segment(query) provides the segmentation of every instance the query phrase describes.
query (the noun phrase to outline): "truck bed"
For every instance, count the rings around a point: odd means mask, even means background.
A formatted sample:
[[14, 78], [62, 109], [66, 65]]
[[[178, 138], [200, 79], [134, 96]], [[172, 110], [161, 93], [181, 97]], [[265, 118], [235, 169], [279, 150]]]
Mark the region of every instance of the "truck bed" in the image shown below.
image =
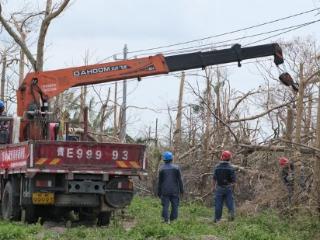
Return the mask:
[[89, 142], [55, 141], [45, 141], [29, 141], [16, 144], [0, 145], [0, 173], [27, 172], [48, 172], [99, 173], [140, 175], [144, 173], [145, 167], [145, 146], [138, 144], [105, 143]]

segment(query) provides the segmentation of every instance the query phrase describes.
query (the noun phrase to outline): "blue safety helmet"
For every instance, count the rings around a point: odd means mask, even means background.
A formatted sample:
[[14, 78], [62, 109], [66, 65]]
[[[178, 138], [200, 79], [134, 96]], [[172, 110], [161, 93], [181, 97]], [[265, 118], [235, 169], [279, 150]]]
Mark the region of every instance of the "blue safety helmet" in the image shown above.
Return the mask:
[[173, 157], [173, 156], [172, 152], [167, 151], [162, 154], [163, 158], [163, 159], [165, 162], [170, 161], [172, 161]]
[[4, 106], [4, 103], [1, 99], [0, 102], [0, 109], [2, 109], [6, 106]]

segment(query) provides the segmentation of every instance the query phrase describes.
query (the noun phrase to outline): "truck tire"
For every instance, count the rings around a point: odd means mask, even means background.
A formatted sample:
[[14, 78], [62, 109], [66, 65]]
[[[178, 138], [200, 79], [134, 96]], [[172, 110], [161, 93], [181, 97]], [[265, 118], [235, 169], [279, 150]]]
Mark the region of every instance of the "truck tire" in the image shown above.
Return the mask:
[[19, 220], [20, 218], [21, 209], [19, 203], [19, 198], [15, 196], [14, 192], [13, 187], [10, 181], [8, 181], [5, 186], [3, 194], [1, 206], [2, 214], [3, 219], [8, 220]]
[[106, 211], [108, 212], [100, 212], [98, 216], [98, 218], [97, 225], [100, 226], [105, 226], [109, 225], [111, 217], [111, 211]]

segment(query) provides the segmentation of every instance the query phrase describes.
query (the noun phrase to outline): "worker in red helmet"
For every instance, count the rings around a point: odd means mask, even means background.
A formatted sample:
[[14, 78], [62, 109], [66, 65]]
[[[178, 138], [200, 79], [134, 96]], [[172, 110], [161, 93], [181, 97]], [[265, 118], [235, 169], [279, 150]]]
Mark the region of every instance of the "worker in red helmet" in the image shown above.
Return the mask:
[[227, 150], [222, 151], [219, 164], [215, 166], [213, 174], [213, 190], [215, 194], [215, 212], [214, 221], [219, 222], [222, 216], [223, 204], [225, 201], [229, 212], [229, 220], [234, 220], [235, 212], [234, 200], [233, 195], [233, 187], [236, 181], [236, 177], [234, 168], [230, 165], [230, 161], [232, 157], [232, 153]]
[[286, 185], [288, 193], [288, 199], [289, 203], [291, 203], [294, 190], [294, 166], [292, 162], [290, 162], [288, 158], [284, 157], [280, 157], [278, 160], [281, 170], [281, 177], [284, 184]]
[[285, 157], [280, 157], [279, 159], [279, 163], [281, 167], [284, 167], [288, 165], [289, 164], [289, 160]]

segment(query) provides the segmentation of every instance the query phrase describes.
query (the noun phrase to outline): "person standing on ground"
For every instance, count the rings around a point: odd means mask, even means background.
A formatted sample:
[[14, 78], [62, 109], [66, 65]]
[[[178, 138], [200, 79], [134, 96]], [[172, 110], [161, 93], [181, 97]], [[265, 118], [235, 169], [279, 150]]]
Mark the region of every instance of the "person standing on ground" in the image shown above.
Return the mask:
[[[162, 154], [164, 163], [161, 167], [159, 171], [158, 184], [158, 196], [161, 200], [162, 208], [162, 217], [165, 223], [176, 220], [178, 217], [179, 195], [184, 193], [183, 185], [180, 168], [176, 165], [172, 164], [173, 156], [172, 152], [167, 151]], [[169, 218], [169, 206], [171, 202], [171, 212]]]
[[5, 107], [4, 103], [1, 99], [0, 101], [0, 116], [6, 116]]
[[234, 220], [235, 214], [235, 210], [233, 194], [233, 188], [236, 181], [236, 177], [234, 168], [230, 164], [230, 160], [232, 156], [231, 152], [226, 150], [222, 152], [221, 157], [220, 163], [215, 166], [213, 174], [213, 192], [215, 192], [215, 212], [214, 221], [219, 222], [222, 216], [223, 204], [225, 201], [229, 212], [229, 220]]
[[9, 131], [9, 121], [7, 120], [1, 119], [1, 117], [6, 117], [7, 115], [5, 111], [5, 105], [3, 101], [1, 99], [0, 101], [0, 144], [5, 144], [9, 143], [10, 136]]
[[287, 188], [288, 194], [288, 201], [290, 205], [292, 203], [292, 199], [294, 192], [294, 166], [292, 162], [290, 162], [288, 158], [284, 157], [280, 157], [279, 160], [279, 164], [281, 168], [281, 177], [283, 182]]

